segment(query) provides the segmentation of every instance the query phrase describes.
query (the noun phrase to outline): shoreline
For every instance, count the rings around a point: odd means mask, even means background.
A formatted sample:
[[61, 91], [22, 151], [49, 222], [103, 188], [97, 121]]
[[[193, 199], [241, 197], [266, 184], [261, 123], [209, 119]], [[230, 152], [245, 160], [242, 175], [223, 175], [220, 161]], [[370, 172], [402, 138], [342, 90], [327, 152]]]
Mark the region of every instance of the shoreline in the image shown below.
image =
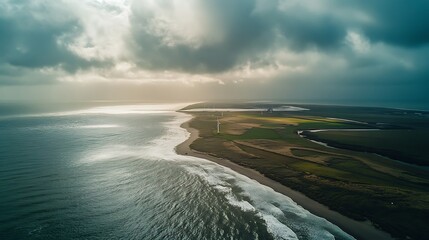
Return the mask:
[[354, 220], [328, 208], [328, 207], [306, 196], [302, 193], [294, 190], [263, 175], [256, 170], [239, 165], [229, 160], [220, 158], [204, 153], [196, 151], [190, 148], [190, 144], [194, 141], [199, 138], [199, 130], [189, 127], [190, 119], [179, 126], [190, 132], [190, 137], [175, 147], [176, 154], [191, 156], [208, 160], [228, 168], [238, 173], [257, 181], [261, 184], [271, 188], [275, 191], [284, 195], [290, 198], [299, 205], [313, 214], [322, 218], [323, 218], [336, 225], [344, 231], [357, 239], [377, 239], [381, 240], [386, 239], [394, 239], [390, 234], [376, 228], [368, 221], [360, 221]]

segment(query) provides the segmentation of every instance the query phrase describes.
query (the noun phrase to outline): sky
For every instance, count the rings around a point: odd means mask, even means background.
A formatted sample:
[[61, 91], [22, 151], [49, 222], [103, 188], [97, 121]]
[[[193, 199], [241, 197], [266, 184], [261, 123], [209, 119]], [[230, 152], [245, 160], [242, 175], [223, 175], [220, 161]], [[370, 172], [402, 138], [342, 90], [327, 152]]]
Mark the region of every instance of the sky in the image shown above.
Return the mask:
[[73, 101], [98, 100], [187, 101], [248, 99], [253, 100], [278, 100], [364, 104], [389, 102], [393, 104], [429, 106], [429, 7], [428, 0], [379, 0], [375, 1], [339, 0], [116, 0], [0, 0], [0, 101]]

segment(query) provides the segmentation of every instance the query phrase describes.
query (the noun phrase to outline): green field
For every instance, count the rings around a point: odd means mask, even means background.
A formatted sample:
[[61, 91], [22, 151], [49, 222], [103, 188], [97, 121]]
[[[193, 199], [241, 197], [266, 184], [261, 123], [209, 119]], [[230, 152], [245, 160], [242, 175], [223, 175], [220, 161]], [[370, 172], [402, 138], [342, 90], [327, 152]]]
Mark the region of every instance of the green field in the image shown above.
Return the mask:
[[[199, 130], [201, 138], [197, 140], [191, 145], [193, 149], [211, 154], [257, 170], [266, 176], [295, 189], [341, 213], [359, 220], [369, 219], [383, 229], [400, 238], [423, 239], [426, 226], [425, 220], [429, 218], [429, 171], [422, 167], [400, 164], [398, 161], [427, 165], [427, 149], [425, 141], [429, 128], [429, 113], [377, 108], [359, 108], [328, 106], [300, 106], [311, 110], [299, 112], [284, 112], [262, 113], [258, 112], [236, 113], [230, 112], [220, 113], [196, 112], [190, 126]], [[327, 148], [299, 136], [298, 131], [314, 129], [350, 129], [352, 128], [379, 128], [381, 131], [351, 132], [332, 131], [328, 132], [307, 133], [308, 137], [336, 144], [342, 149]], [[397, 162], [375, 154], [367, 153], [370, 147], [374, 152], [394, 158]], [[217, 118], [221, 123], [221, 132], [217, 135], [216, 128]], [[242, 103], [241, 108], [250, 106]], [[346, 120], [360, 121], [360, 123]], [[263, 107], [276, 107], [271, 105]], [[397, 152], [393, 157], [392, 152]], [[405, 156], [406, 158], [394, 157]]]
[[429, 166], [429, 153], [428, 142], [429, 130], [423, 129], [416, 130], [414, 129], [409, 129], [405, 130], [388, 130], [376, 131], [354, 132], [334, 131], [313, 133], [308, 134], [310, 137], [337, 147], [347, 148], [354, 150], [372, 152], [387, 156], [391, 158], [410, 163], [413, 163], [425, 166]]

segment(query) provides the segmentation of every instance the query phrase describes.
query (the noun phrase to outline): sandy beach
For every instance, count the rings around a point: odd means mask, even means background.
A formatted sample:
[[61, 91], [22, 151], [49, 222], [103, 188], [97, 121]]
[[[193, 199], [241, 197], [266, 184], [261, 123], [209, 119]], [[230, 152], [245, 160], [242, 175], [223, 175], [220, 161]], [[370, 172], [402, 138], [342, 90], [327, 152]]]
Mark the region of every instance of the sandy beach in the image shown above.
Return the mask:
[[176, 153], [183, 155], [187, 155], [206, 159], [231, 169], [256, 181], [264, 185], [269, 187], [278, 192], [289, 197], [294, 201], [307, 210], [316, 215], [326, 219], [339, 227], [357, 239], [393, 239], [389, 234], [376, 228], [368, 221], [363, 222], [354, 220], [339, 213], [331, 210], [326, 206], [321, 204], [314, 200], [309, 198], [303, 194], [277, 182], [264, 176], [257, 171], [234, 163], [226, 159], [222, 159], [211, 155], [196, 151], [190, 148], [190, 144], [194, 141], [199, 138], [199, 134], [198, 130], [189, 127], [189, 122], [185, 122], [180, 126], [190, 132], [190, 137], [185, 141], [176, 147]]

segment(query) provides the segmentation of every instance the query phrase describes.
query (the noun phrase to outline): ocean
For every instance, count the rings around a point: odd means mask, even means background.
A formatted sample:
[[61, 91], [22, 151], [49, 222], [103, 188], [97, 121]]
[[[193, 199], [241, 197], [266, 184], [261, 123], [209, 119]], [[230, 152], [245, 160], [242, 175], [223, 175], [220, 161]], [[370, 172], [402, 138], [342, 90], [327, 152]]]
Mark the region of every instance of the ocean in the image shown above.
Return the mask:
[[188, 138], [189, 133], [179, 125], [190, 119], [190, 115], [175, 112], [177, 105], [136, 105], [129, 105], [84, 107], [61, 111], [57, 109], [51, 112], [18, 110], [12, 107], [0, 108], [0, 239], [215, 239], [354, 239], [349, 235], [326, 220], [312, 214], [298, 205], [288, 197], [231, 170], [206, 160], [188, 156], [176, 155], [174, 147]]

